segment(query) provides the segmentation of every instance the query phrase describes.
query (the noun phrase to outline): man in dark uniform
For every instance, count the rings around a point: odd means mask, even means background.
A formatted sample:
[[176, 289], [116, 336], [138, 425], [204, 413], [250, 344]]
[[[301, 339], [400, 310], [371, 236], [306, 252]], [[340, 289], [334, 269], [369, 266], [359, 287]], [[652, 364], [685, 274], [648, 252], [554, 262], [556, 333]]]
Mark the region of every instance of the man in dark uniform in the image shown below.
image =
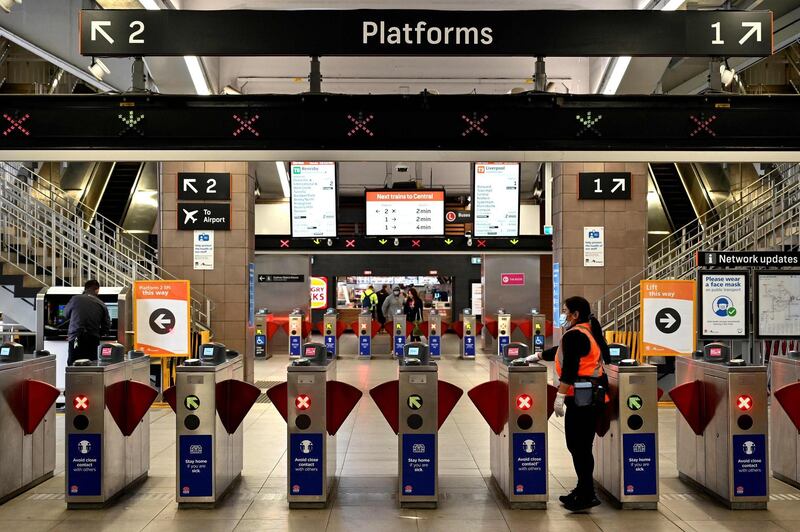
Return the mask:
[[96, 360], [101, 337], [108, 332], [111, 326], [111, 321], [107, 307], [98, 297], [100, 286], [99, 282], [95, 280], [90, 280], [85, 283], [83, 293], [72, 297], [65, 308], [65, 317], [69, 324], [68, 333], [69, 347], [67, 364], [71, 366], [77, 359], [85, 359]]

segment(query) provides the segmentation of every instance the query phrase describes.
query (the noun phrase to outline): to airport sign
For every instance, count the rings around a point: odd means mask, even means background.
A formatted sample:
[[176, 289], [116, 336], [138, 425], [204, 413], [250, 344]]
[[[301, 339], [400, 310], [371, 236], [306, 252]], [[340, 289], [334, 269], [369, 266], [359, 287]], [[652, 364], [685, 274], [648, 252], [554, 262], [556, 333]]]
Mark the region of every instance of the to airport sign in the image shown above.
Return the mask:
[[230, 224], [231, 208], [229, 203], [195, 203], [177, 202], [177, 226], [178, 230], [230, 230]]
[[655, 10], [529, 10], [503, 11], [365, 10], [82, 10], [80, 14], [80, 53], [85, 56], [112, 57], [171, 56], [455, 56], [578, 57], [619, 56], [664, 57], [766, 57], [772, 54], [773, 19], [771, 11], [691, 10], [666, 12]]
[[134, 304], [134, 348], [152, 356], [189, 356], [191, 352], [190, 341], [191, 302], [190, 293], [190, 282], [186, 280], [168, 281], [160, 280], [156, 281], [135, 281], [133, 286]]
[[640, 285], [641, 319], [640, 353], [644, 356], [668, 356], [689, 355], [695, 350], [696, 322], [696, 283], [692, 280], [641, 280]]

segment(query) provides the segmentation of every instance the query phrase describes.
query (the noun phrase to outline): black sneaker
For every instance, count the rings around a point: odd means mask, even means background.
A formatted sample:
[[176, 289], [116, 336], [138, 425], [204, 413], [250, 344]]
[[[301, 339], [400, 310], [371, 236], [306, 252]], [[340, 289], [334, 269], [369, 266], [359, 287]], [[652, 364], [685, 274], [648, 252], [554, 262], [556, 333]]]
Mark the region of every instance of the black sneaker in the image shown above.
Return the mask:
[[564, 503], [565, 508], [572, 512], [581, 512], [600, 505], [601, 501], [595, 496], [590, 497], [592, 498], [577, 497]]
[[562, 504], [566, 504], [569, 502], [574, 500], [576, 496], [576, 490], [572, 490], [571, 492], [565, 495], [559, 496], [559, 500]]

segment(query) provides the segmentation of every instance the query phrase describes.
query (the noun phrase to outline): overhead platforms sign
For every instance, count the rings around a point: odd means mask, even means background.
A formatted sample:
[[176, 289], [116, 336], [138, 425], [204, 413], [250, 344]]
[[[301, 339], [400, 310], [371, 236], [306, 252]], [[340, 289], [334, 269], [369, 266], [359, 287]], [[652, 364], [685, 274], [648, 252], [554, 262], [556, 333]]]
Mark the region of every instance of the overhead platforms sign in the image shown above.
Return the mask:
[[133, 286], [134, 296], [134, 348], [152, 356], [189, 356], [191, 352], [190, 337], [191, 313], [190, 282], [182, 280], [174, 281], [159, 280], [157, 281], [135, 281]]
[[641, 319], [640, 353], [646, 356], [665, 356], [690, 355], [695, 349], [695, 339], [696, 307], [695, 303], [696, 285], [693, 280], [641, 280], [640, 285]]
[[[172, 10], [82, 10], [80, 16], [80, 51], [82, 55], [127, 57], [142, 56], [496, 56], [594, 57], [599, 56], [725, 56], [764, 57], [772, 54], [773, 19], [770, 11], [689, 11], [616, 10], [438, 11], [436, 10], [235, 10], [213, 11]], [[296, 38], [301, 28], [303, 39]]]

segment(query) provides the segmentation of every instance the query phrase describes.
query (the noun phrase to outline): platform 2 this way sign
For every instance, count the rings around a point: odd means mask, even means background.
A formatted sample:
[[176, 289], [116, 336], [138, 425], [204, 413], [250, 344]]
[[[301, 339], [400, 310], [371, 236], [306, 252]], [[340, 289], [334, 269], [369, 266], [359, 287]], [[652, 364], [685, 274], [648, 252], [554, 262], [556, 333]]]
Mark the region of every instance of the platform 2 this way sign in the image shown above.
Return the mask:
[[191, 352], [190, 339], [190, 282], [185, 280], [171, 281], [134, 281], [134, 349], [139, 350], [150, 356], [189, 356]]
[[640, 285], [641, 317], [640, 352], [643, 356], [666, 356], [689, 355], [695, 350], [696, 324], [696, 285], [694, 280], [641, 280]]

